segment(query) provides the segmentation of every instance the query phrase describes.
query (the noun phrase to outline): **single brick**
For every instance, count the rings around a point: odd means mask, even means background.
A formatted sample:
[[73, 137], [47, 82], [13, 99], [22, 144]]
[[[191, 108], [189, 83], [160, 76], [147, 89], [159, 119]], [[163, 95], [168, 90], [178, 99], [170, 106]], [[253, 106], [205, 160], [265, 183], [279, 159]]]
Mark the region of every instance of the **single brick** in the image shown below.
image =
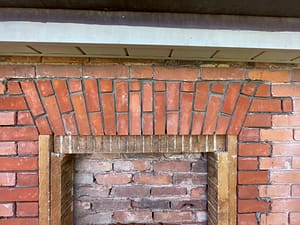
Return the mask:
[[[20, 83], [15, 81], [8, 81], [7, 84], [7, 93], [11, 95], [16, 94], [22, 94], [22, 91], [20, 87]], [[3, 91], [2, 95], [4, 93]]]
[[207, 202], [206, 200], [202, 200], [188, 199], [186, 200], [176, 200], [171, 202], [171, 208], [175, 210], [196, 210], [206, 210], [207, 206]]
[[239, 200], [238, 203], [238, 212], [241, 213], [261, 212], [268, 212], [270, 208], [270, 203], [267, 202], [262, 200]]
[[154, 162], [153, 165], [153, 170], [156, 171], [164, 171], [181, 172], [189, 172], [191, 168], [191, 166], [190, 162], [186, 161], [163, 161], [159, 162]]
[[41, 95], [41, 96], [45, 97], [53, 94], [54, 93], [53, 90], [51, 83], [51, 81], [49, 80], [38, 80], [37, 83], [38, 88]]
[[149, 114], [143, 113], [143, 125], [142, 130], [144, 135], [152, 135], [153, 133], [153, 114]]
[[177, 174], [173, 176], [173, 182], [174, 184], [189, 185], [202, 185], [207, 184], [207, 174]]
[[256, 185], [249, 185], [245, 186], [239, 185], [238, 188], [238, 197], [241, 199], [256, 199], [259, 195], [258, 189]]
[[178, 114], [180, 113], [176, 112], [167, 112], [167, 134], [170, 135], [177, 135], [178, 133], [178, 119], [179, 115]]
[[100, 111], [99, 98], [97, 83], [97, 81], [95, 80], [84, 80], [84, 84], [86, 93], [87, 103], [87, 108], [89, 112], [95, 112]]
[[0, 203], [0, 217], [10, 217], [14, 216], [14, 204], [12, 203]]
[[114, 98], [113, 94], [102, 94], [102, 105], [103, 109], [104, 125], [104, 133], [107, 135], [115, 135], [116, 133], [115, 115]]
[[188, 190], [184, 187], [152, 187], [151, 190], [151, 196], [157, 197], [162, 196], [179, 196], [186, 195], [187, 191]]
[[0, 171], [14, 171], [31, 170], [36, 170], [38, 167], [37, 158], [35, 157], [1, 157], [0, 160]]
[[12, 172], [1, 172], [0, 175], [0, 187], [9, 186], [15, 186], [16, 182], [16, 174]]
[[132, 67], [131, 65], [131, 78], [143, 79], [146, 78], [152, 78], [153, 74], [153, 70], [152, 66], [146, 66], [142, 65], [142, 66], [137, 65], [133, 65]]
[[274, 100], [266, 99], [254, 99], [252, 102], [250, 109], [250, 112], [281, 112], [281, 102], [282, 101], [273, 99]]
[[38, 174], [34, 172], [19, 172], [17, 175], [17, 184], [18, 186], [27, 187], [34, 187], [38, 186]]
[[34, 123], [33, 119], [30, 112], [18, 112], [17, 121], [18, 125], [33, 125]]
[[140, 135], [141, 133], [141, 97], [139, 92], [131, 92], [130, 95], [130, 104], [129, 108], [130, 122], [130, 134], [133, 135]]
[[201, 76], [203, 80], [244, 80], [245, 78], [245, 69], [243, 68], [226, 68], [228, 67], [221, 68], [223, 67], [218, 68], [214, 68], [210, 67], [207, 68], [203, 67], [205, 68], [201, 68]]
[[94, 113], [89, 115], [90, 119], [92, 134], [95, 135], [101, 135], [105, 134], [103, 132], [102, 117], [102, 114], [98, 113]]
[[38, 154], [38, 144], [37, 142], [29, 141], [31, 142], [28, 141], [24, 142], [18, 142], [18, 155], [23, 155], [34, 154]]
[[112, 188], [111, 195], [114, 196], [124, 198], [144, 198], [149, 196], [150, 194], [150, 189], [149, 187], [141, 186], [117, 186]]
[[155, 102], [154, 109], [154, 133], [157, 135], [161, 135], [165, 134], [165, 94], [162, 92], [156, 92], [154, 98], [155, 98], [154, 101]]
[[116, 101], [116, 111], [119, 112], [128, 112], [128, 82], [126, 81], [117, 81], [115, 82], [116, 90], [116, 95], [115, 93]]
[[37, 77], [81, 77], [82, 75], [82, 66], [80, 65], [64, 65], [44, 64], [38, 64], [36, 67], [36, 73]]
[[37, 140], [38, 138], [38, 133], [36, 128], [32, 127], [0, 127], [0, 140], [3, 141], [12, 141], [10, 140], [16, 141], [21, 140], [19, 141], [26, 140]]
[[70, 92], [74, 93], [75, 92], [80, 92], [82, 91], [82, 87], [81, 80], [77, 79], [73, 79], [75, 80], [69, 80], [69, 88]]
[[154, 219], [156, 222], [171, 223], [191, 222], [193, 220], [193, 216], [191, 212], [176, 212], [168, 211], [170, 212], [165, 211], [167, 212], [154, 212]]
[[81, 94], [77, 94], [79, 95], [73, 95], [72, 98], [73, 108], [74, 106], [75, 115], [80, 136], [81, 135], [90, 135], [90, 130], [87, 112], [85, 104], [85, 100], [83, 95]]
[[269, 114], [248, 114], [244, 123], [244, 126], [247, 127], [271, 127], [271, 117], [273, 117]]
[[197, 112], [193, 112], [193, 118], [192, 129], [191, 134], [193, 135], [197, 135], [201, 134], [202, 130], [203, 123], [204, 119], [204, 113]]
[[193, 81], [197, 80], [198, 76], [198, 68], [188, 67], [154, 67], [154, 79], [159, 80], [178, 80]]
[[17, 216], [22, 217], [31, 217], [38, 216], [38, 202], [18, 202], [16, 205], [16, 212]]
[[36, 119], [35, 118], [35, 122], [38, 129], [40, 135], [47, 135], [52, 134], [52, 130], [51, 130], [47, 117], [40, 117]]
[[66, 132], [66, 134], [71, 135], [77, 135], [78, 133], [77, 129], [76, 124], [75, 118], [73, 114], [65, 114], [62, 116]]
[[7, 202], [18, 201], [27, 202], [38, 201], [38, 188], [1, 188], [0, 191], [0, 201], [3, 202]]
[[95, 177], [97, 185], [98, 184], [110, 185], [117, 184], [126, 184], [131, 182], [132, 175], [130, 174], [97, 174]]
[[15, 155], [16, 153], [16, 144], [13, 142], [0, 142], [0, 156], [7, 155]]
[[289, 129], [261, 129], [260, 133], [260, 137], [262, 141], [289, 141], [293, 140], [293, 130]]
[[250, 172], [239, 172], [238, 175], [238, 183], [241, 184], [267, 184], [269, 179], [268, 176], [268, 171], [252, 171]]
[[208, 103], [208, 107], [207, 109], [205, 121], [203, 129], [203, 134], [210, 135], [208, 134], [213, 134], [215, 131], [216, 126], [217, 122], [218, 114], [220, 110], [220, 107], [222, 102], [222, 98], [219, 96], [212, 96], [214, 95], [210, 96]]
[[120, 65], [84, 65], [84, 73], [83, 75], [88, 77], [105, 78], [129, 78], [129, 68], [128, 66]]
[[113, 215], [113, 220], [118, 223], [128, 224], [129, 223], [151, 223], [152, 221], [152, 212], [149, 210], [140, 210], [138, 211], [116, 211]]
[[187, 135], [190, 133], [190, 129], [192, 116], [193, 95], [192, 93], [181, 93], [181, 101], [180, 120], [180, 134], [183, 135]]
[[134, 182], [137, 184], [151, 184], [156, 185], [154, 184], [160, 185], [164, 185], [171, 184], [172, 182], [172, 178], [170, 175], [164, 174], [150, 174], [145, 173], [141, 174], [136, 174], [134, 177]]
[[28, 109], [25, 101], [24, 97], [20, 96], [0, 96], [0, 110], [26, 110]]
[[224, 101], [222, 111], [223, 112], [231, 115], [232, 114], [238, 98], [239, 93], [240, 93], [241, 86], [242, 85], [233, 83], [234, 84], [229, 84], [228, 88]]
[[152, 112], [153, 110], [153, 96], [152, 83], [150, 82], [144, 82], [143, 85], [143, 89], [142, 102], [143, 112]]
[[283, 71], [279, 71], [261, 70], [250, 70], [248, 73], [248, 78], [252, 80], [260, 80], [274, 82], [281, 82], [279, 83], [285, 82], [289, 82], [290, 78], [289, 71], [281, 70]]
[[209, 92], [209, 83], [197, 83], [196, 88], [195, 98], [194, 103], [194, 109], [200, 111], [205, 111], [207, 103], [208, 96]]
[[143, 198], [143, 199], [132, 201], [132, 206], [133, 208], [148, 209], [155, 210], [160, 209], [169, 209], [169, 201], [167, 200], [159, 200], [161, 199], [155, 200], [149, 199]]
[[0, 112], [0, 123], [1, 127], [3, 125], [14, 125], [16, 122], [16, 113], [14, 112]]
[[[53, 84], [55, 91], [55, 95], [56, 93], [58, 103], [60, 108], [60, 111], [63, 113], [72, 111], [72, 107], [69, 94], [68, 92], [67, 85], [65, 80], [53, 80]], [[46, 97], [45, 99], [47, 99]]]

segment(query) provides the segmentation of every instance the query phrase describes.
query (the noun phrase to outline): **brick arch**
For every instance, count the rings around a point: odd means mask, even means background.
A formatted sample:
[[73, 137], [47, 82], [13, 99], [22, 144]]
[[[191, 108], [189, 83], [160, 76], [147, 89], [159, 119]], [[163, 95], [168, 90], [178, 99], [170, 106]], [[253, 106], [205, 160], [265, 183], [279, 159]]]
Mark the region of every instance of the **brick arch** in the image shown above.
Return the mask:
[[238, 82], [216, 81], [178, 81], [110, 79], [91, 79], [57, 78], [53, 79], [44, 79], [13, 81], [7, 81], [7, 96], [1, 107], [6, 109], [21, 110], [18, 114], [19, 124], [35, 124], [37, 129], [33, 127], [24, 128], [24, 133], [19, 131], [19, 136], [36, 136], [40, 134], [73, 135], [160, 135], [168, 134], [172, 135], [223, 134], [238, 135], [242, 127], [247, 127], [247, 124], [269, 127], [271, 126], [271, 115], [261, 115], [262, 112], [285, 112], [290, 99], [274, 98], [270, 99], [270, 86], [256, 81], [250, 82], [242, 81]]

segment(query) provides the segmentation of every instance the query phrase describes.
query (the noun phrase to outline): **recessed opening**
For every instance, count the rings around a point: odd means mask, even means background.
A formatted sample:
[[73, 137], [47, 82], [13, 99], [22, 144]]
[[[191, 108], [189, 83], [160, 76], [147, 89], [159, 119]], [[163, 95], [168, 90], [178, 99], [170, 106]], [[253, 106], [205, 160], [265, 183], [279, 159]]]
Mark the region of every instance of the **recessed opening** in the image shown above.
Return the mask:
[[235, 224], [236, 202], [236, 137], [214, 136], [61, 136], [53, 137], [40, 135], [40, 224], [50, 225], [89, 224], [210, 224]]

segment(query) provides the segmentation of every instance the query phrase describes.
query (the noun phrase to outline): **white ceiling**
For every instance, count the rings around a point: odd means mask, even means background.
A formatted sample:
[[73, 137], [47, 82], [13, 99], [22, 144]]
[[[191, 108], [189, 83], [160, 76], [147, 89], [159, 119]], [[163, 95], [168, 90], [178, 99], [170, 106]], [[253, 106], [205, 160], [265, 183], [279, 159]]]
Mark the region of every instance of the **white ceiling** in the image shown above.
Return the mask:
[[0, 55], [12, 55], [35, 56], [61, 56], [84, 57], [98, 57], [121, 58], [142, 58], [165, 59], [172, 59], [214, 61], [235, 61], [258, 62], [299, 63], [300, 63], [300, 50], [278, 50], [237, 48], [195, 47], [167, 47], [135, 46], [129, 45], [123, 46], [109, 45], [71, 44], [39, 44], [17, 43], [0, 43]]

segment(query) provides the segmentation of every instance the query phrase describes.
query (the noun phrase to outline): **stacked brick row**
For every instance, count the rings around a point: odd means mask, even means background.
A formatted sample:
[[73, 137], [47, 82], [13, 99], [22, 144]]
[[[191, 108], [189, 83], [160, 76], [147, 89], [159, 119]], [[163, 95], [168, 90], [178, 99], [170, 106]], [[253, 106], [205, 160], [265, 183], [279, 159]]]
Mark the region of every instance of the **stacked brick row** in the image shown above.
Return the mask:
[[76, 224], [130, 224], [134, 223], [145, 224], [206, 224], [207, 220], [207, 215], [206, 211], [207, 203], [206, 189], [207, 179], [207, 167], [205, 159], [198, 159], [199, 155], [190, 156], [185, 158], [179, 156], [166, 159], [155, 158], [135, 159], [105, 159], [81, 157], [77, 158], [75, 169], [76, 173], [75, 178], [75, 217]]

